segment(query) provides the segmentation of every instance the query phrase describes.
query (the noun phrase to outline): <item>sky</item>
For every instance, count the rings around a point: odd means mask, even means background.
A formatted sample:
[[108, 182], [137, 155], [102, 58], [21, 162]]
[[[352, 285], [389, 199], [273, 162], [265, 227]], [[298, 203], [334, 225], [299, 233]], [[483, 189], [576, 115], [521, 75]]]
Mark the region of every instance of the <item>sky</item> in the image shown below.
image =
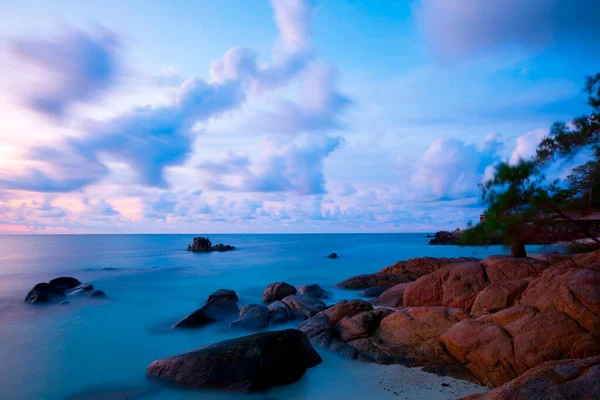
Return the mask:
[[[590, 111], [582, 89], [585, 77], [597, 73], [600, 66], [600, 3], [594, 0], [376, 0], [292, 0], [146, 1], [7, 0], [0, 7], [0, 233], [226, 233], [427, 232], [465, 226], [483, 211], [477, 184], [493, 175], [494, 164], [530, 158], [554, 121], [568, 121]], [[553, 173], [563, 179], [571, 168], [564, 164]]]

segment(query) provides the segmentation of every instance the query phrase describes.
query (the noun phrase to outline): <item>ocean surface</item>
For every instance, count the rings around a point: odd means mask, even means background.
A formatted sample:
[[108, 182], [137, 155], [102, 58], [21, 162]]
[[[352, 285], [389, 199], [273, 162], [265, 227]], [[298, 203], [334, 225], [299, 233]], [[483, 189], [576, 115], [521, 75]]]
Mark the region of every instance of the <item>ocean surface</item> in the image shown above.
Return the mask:
[[[27, 399], [238, 399], [243, 396], [211, 391], [187, 391], [151, 384], [145, 377], [146, 366], [155, 359], [184, 352], [215, 342], [245, 334], [217, 323], [194, 330], [169, 330], [173, 323], [201, 306], [209, 294], [220, 288], [234, 289], [240, 298], [239, 304], [260, 303], [263, 290], [272, 281], [285, 281], [293, 285], [318, 283], [331, 294], [328, 305], [343, 299], [359, 298], [358, 293], [334, 288], [334, 284], [353, 275], [374, 272], [399, 260], [421, 256], [448, 257], [469, 256], [480, 257], [508, 252], [501, 246], [482, 247], [428, 246], [425, 234], [399, 234], [207, 235], [212, 242], [236, 245], [237, 250], [225, 253], [196, 254], [185, 251], [195, 235], [38, 235], [0, 236], [0, 398], [4, 400]], [[368, 399], [401, 398], [386, 388], [386, 382], [394, 378], [395, 368], [354, 362], [320, 349], [325, 363], [311, 369], [298, 383], [272, 389], [265, 394], [242, 397], [246, 399]], [[23, 302], [26, 292], [38, 282], [44, 282], [59, 276], [72, 276], [108, 293], [105, 299], [80, 297], [71, 299], [67, 305], [30, 305]], [[426, 383], [431, 376], [415, 369], [414, 380]], [[446, 397], [439, 387], [434, 387], [437, 398], [453, 398], [451, 391]], [[433, 398], [426, 391], [406, 398]], [[334, 260], [325, 257], [333, 251], [341, 257]], [[541, 251], [532, 245], [530, 252]], [[407, 387], [416, 383], [406, 382]]]

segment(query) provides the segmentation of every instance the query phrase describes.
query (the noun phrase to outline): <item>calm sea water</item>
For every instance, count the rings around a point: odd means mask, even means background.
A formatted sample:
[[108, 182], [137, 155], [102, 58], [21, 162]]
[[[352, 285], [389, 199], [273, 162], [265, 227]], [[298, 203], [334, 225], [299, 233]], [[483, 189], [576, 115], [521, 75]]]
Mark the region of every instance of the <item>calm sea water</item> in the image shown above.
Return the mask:
[[[331, 292], [330, 304], [342, 299], [357, 298], [357, 293], [333, 288], [333, 284], [356, 274], [374, 272], [399, 260], [420, 256], [480, 256], [508, 252], [500, 246], [482, 247], [428, 246], [424, 234], [313, 234], [307, 235], [208, 235], [214, 243], [234, 244], [239, 250], [226, 253], [195, 254], [184, 251], [194, 235], [106, 235], [0, 236], [0, 399], [226, 399], [240, 396], [210, 391], [187, 391], [151, 386], [145, 378], [145, 368], [154, 359], [187, 351], [214, 342], [241, 335], [226, 326], [216, 324], [189, 331], [174, 331], [168, 329], [175, 321], [201, 306], [212, 291], [221, 288], [236, 289], [241, 305], [260, 302], [262, 291], [269, 282], [285, 281], [294, 285], [317, 282]], [[384, 367], [353, 362], [321, 350], [325, 363], [310, 370], [300, 382], [271, 390], [268, 398], [293, 399], [343, 398], [352, 399], [397, 397], [374, 386], [364, 378]], [[23, 303], [24, 296], [33, 285], [59, 276], [73, 276], [107, 292], [107, 299], [75, 298], [66, 305], [33, 306]], [[331, 252], [337, 252], [341, 257], [333, 261], [325, 257]], [[266, 398], [262, 395], [243, 398]], [[115, 397], [115, 390], [124, 397]]]

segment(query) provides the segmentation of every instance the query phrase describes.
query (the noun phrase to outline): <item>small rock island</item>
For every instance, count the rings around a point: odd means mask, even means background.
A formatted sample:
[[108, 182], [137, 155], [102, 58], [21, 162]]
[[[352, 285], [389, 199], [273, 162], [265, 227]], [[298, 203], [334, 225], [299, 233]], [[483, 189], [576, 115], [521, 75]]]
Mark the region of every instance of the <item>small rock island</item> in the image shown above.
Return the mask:
[[197, 237], [193, 239], [193, 244], [187, 246], [187, 251], [196, 252], [211, 252], [215, 251], [220, 252], [231, 251], [236, 249], [235, 246], [220, 244], [212, 245], [211, 241], [207, 238], [203, 237]]

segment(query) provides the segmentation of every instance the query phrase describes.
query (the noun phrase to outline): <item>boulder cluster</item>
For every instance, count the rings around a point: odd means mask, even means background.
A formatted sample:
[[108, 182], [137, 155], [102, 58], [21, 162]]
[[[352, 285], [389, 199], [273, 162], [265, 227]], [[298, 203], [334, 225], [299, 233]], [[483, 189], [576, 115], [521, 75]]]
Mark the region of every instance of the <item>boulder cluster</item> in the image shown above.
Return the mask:
[[67, 296], [84, 295], [91, 297], [105, 297], [105, 293], [101, 290], [96, 290], [92, 284], [87, 283], [83, 283], [72, 277], [60, 277], [52, 280], [47, 283], [37, 283], [27, 294], [24, 301], [27, 303], [32, 304], [45, 303], [55, 301], [65, 301]]
[[433, 236], [429, 235], [427, 236], [432, 238], [429, 242], [430, 245], [439, 244], [456, 244], [462, 235], [462, 231], [458, 228], [453, 231], [440, 231], [436, 232]]
[[[418, 258], [400, 262], [377, 273], [352, 278], [340, 283], [339, 287], [368, 290], [374, 287], [386, 290], [370, 302], [360, 300], [342, 301], [312, 316], [301, 323], [300, 328], [314, 344], [340, 353], [352, 359], [381, 363], [398, 363], [477, 382], [497, 389], [481, 397], [486, 399], [531, 398], [531, 382], [546, 388], [544, 393], [562, 398], [560, 393], [579, 393], [581, 383], [599, 378], [600, 367], [600, 252], [570, 257], [556, 257], [548, 261], [525, 258], [516, 259], [503, 256], [493, 256], [483, 260]], [[597, 381], [590, 384], [596, 395], [600, 393]]]
[[203, 237], [197, 237], [193, 239], [193, 243], [187, 247], [187, 251], [196, 252], [222, 252], [236, 250], [235, 246], [229, 245], [220, 244], [212, 245], [211, 241], [207, 238]]

